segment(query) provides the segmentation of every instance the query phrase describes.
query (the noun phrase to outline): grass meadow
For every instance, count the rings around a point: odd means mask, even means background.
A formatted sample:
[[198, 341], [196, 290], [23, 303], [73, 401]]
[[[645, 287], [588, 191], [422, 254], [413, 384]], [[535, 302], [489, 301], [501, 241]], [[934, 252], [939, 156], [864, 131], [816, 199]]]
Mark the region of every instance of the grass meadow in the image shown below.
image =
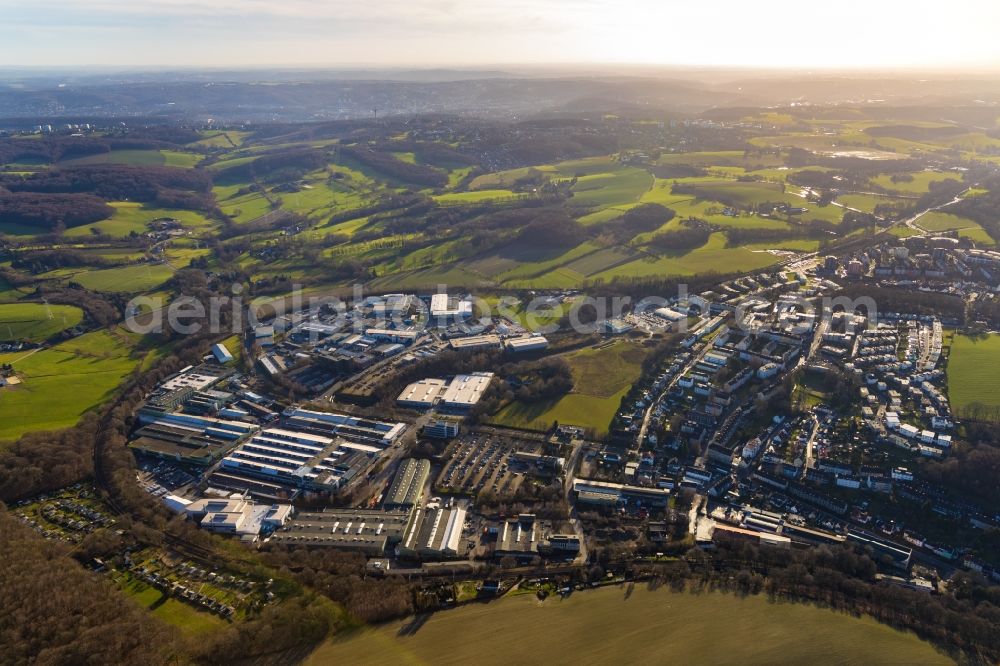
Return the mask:
[[1000, 406], [1000, 375], [996, 372], [1000, 364], [1000, 335], [995, 334], [972, 337], [966, 335], [956, 334], [953, 339], [947, 367], [948, 392], [950, 402], [955, 410], [966, 408], [977, 402], [989, 407]]
[[9, 303], [0, 305], [0, 341], [15, 340], [28, 340], [34, 342], [41, 342], [66, 329], [78, 325], [83, 319], [83, 312], [80, 308], [69, 305], [46, 305], [42, 303]]
[[108, 399], [119, 385], [144, 360], [133, 354], [133, 338], [102, 329], [45, 349], [0, 354], [0, 364], [11, 364], [15, 372], [23, 381], [18, 385], [0, 389], [0, 441], [15, 439], [24, 433], [39, 430], [57, 430], [74, 425], [85, 412]]
[[599, 432], [606, 432], [611, 421], [618, 409], [622, 398], [641, 373], [641, 364], [647, 353], [641, 347], [625, 340], [616, 340], [611, 343], [571, 352], [562, 356], [570, 365], [574, 381], [574, 387], [570, 393], [554, 401], [528, 404], [516, 401], [507, 405], [495, 414], [492, 420], [500, 424], [523, 428], [544, 429], [550, 427], [553, 421], [594, 429]]
[[859, 618], [809, 605], [770, 601], [764, 596], [737, 597], [718, 593], [693, 594], [617, 586], [575, 593], [564, 599], [553, 596], [540, 603], [534, 595], [515, 595], [487, 604], [473, 604], [433, 614], [419, 624], [409, 619], [339, 637], [317, 648], [306, 664], [363, 663], [373, 666], [404, 664], [505, 664], [514, 663], [585, 664], [659, 664], [676, 660], [682, 663], [754, 665], [808, 663], [929, 666], [954, 662], [924, 641], [867, 618]]

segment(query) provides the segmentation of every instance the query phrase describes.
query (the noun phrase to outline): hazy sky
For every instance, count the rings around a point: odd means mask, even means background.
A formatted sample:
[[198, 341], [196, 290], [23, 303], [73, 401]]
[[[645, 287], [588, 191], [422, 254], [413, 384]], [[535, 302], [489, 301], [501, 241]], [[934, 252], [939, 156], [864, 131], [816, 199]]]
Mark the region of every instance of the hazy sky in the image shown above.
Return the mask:
[[245, 0], [0, 0], [0, 65], [110, 65], [137, 66], [344, 65], [465, 66], [512, 63], [646, 63], [719, 66], [814, 67], [994, 67], [1000, 65], [1000, 3], [996, 0], [843, 0], [822, 2], [811, 0]]

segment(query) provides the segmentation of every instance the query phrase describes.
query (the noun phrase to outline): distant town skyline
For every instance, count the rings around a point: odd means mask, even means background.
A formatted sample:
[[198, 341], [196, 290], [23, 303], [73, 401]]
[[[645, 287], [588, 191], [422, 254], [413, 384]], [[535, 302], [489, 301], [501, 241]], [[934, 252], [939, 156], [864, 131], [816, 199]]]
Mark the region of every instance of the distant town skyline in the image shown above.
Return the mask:
[[242, 0], [195, 1], [191, 0], [98, 0], [86, 4], [70, 0], [41, 0], [31, 3], [0, 1], [0, 66], [179, 66], [256, 67], [267, 66], [464, 66], [541, 63], [621, 63], [724, 67], [868, 69], [1000, 68], [1000, 46], [992, 33], [1000, 21], [1000, 5], [982, 0], [955, 0], [945, 5], [923, 1], [885, 0], [878, 2], [803, 3], [792, 0], [760, 0], [754, 3], [726, 0], [709, 3], [683, 3], [647, 0], [620, 3], [609, 0], [526, 0], [459, 2], [452, 0], [382, 0], [376, 3]]

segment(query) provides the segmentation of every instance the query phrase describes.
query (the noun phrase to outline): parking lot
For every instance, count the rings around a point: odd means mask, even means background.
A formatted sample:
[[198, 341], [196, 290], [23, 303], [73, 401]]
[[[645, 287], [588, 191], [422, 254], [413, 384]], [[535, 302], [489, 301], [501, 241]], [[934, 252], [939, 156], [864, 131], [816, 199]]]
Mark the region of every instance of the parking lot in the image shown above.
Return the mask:
[[155, 497], [160, 497], [167, 494], [183, 494], [188, 488], [197, 483], [197, 476], [172, 463], [152, 458], [138, 460], [137, 479], [141, 487]]
[[514, 494], [525, 478], [525, 467], [511, 461], [510, 456], [517, 451], [539, 453], [542, 445], [535, 441], [514, 439], [485, 434], [469, 434], [455, 440], [446, 452], [447, 461], [438, 476], [434, 485], [439, 492], [450, 492], [476, 495], [482, 491], [487, 490], [501, 496]]

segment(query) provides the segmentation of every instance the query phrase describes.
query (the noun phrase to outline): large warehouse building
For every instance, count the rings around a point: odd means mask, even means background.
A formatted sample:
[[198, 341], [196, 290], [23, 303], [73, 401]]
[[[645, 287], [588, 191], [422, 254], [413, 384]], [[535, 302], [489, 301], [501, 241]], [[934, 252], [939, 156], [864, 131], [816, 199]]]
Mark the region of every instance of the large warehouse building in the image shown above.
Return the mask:
[[544, 336], [536, 335], [531, 335], [520, 337], [507, 339], [505, 343], [507, 350], [514, 353], [540, 350], [548, 347], [549, 342]]
[[447, 381], [443, 379], [428, 378], [410, 384], [402, 391], [397, 399], [397, 404], [403, 407], [418, 409], [431, 409], [447, 388]]
[[288, 427], [330, 436], [341, 436], [349, 440], [372, 444], [384, 448], [392, 445], [407, 427], [404, 423], [393, 423], [361, 418], [340, 413], [324, 412], [291, 407], [282, 414]]
[[423, 459], [411, 459], [403, 460], [383, 503], [384, 507], [388, 509], [402, 509], [411, 510], [419, 500], [431, 469], [430, 461]]
[[331, 547], [359, 552], [369, 556], [382, 555], [402, 539], [410, 520], [411, 512], [357, 509], [330, 509], [320, 512], [300, 512], [296, 518], [274, 533], [270, 540], [281, 544]]
[[430, 504], [425, 508], [416, 508], [412, 522], [398, 550], [400, 555], [406, 557], [423, 557], [430, 558], [453, 557], [458, 556], [466, 515], [466, 509], [460, 506], [444, 507]]
[[459, 321], [473, 315], [473, 304], [471, 299], [459, 299], [443, 293], [439, 293], [431, 295], [430, 310], [431, 317], [442, 323], [450, 321]]
[[478, 372], [466, 375], [457, 375], [451, 382], [441, 399], [441, 407], [455, 411], [467, 411], [477, 404], [488, 387], [494, 376], [493, 372]]
[[364, 471], [382, 451], [380, 447], [284, 428], [270, 428], [257, 433], [234, 450], [222, 460], [220, 470], [233, 474], [244, 474], [260, 478], [288, 488], [316, 492], [334, 492]]

